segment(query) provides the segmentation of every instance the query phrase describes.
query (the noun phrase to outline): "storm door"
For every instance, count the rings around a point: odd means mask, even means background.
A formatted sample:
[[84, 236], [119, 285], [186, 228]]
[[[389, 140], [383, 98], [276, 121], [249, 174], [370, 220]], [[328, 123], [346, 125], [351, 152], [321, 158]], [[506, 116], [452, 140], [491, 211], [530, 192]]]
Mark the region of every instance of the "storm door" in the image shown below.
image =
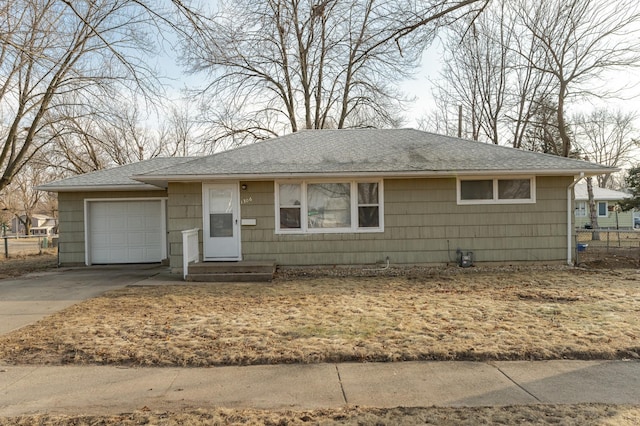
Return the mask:
[[240, 243], [240, 230], [239, 219], [240, 213], [238, 183], [226, 184], [203, 184], [203, 242], [204, 260], [240, 260], [241, 256]]

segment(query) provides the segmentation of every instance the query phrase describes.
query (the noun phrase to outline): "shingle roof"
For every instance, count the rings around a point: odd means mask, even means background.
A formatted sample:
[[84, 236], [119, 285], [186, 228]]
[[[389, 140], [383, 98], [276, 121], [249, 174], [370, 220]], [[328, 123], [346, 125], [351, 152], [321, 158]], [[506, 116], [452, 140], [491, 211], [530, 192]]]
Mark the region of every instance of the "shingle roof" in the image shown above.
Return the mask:
[[200, 158], [156, 158], [142, 162], [77, 176], [39, 186], [43, 190], [63, 192], [67, 191], [119, 189], [134, 190], [156, 189], [166, 186], [166, 182], [210, 179], [271, 178], [293, 176], [312, 177], [350, 175], [403, 176], [407, 175], [432, 176], [524, 174], [553, 175], [596, 175], [613, 172], [617, 169], [579, 160], [526, 151], [410, 129], [343, 129], [339, 130], [307, 130]]
[[183, 180], [208, 177], [223, 178], [277, 177], [297, 175], [315, 176], [330, 175], [375, 174], [388, 176], [418, 173], [425, 175], [451, 175], [481, 173], [512, 174], [517, 172], [562, 175], [573, 175], [582, 172], [588, 175], [595, 175], [617, 171], [612, 168], [579, 160], [526, 151], [410, 129], [344, 129], [340, 130], [308, 130], [196, 159], [190, 162], [135, 176], [139, 180], [149, 182], [165, 180]]
[[121, 166], [71, 177], [38, 186], [39, 190], [59, 192], [87, 190], [109, 190], [116, 189], [139, 190], [159, 190], [157, 186], [144, 183], [131, 178], [133, 175], [146, 173], [191, 161], [195, 157], [183, 157], [167, 158], [161, 157]]
[[[594, 185], [593, 189], [594, 195], [594, 200], [605, 201], [616, 201], [631, 197], [631, 195], [627, 193], [604, 188], [601, 188]], [[581, 201], [588, 199], [587, 185], [582, 183], [575, 185], [574, 189], [575, 199]]]

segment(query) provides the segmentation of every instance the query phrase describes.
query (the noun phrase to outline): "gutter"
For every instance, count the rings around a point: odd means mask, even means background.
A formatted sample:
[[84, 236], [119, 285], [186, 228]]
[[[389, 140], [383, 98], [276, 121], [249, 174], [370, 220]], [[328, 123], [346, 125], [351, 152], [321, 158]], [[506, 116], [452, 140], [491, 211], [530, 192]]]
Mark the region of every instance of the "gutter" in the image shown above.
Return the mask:
[[570, 267], [572, 264], [573, 245], [572, 236], [572, 216], [573, 212], [571, 206], [572, 208], [572, 191], [575, 186], [581, 179], [585, 177], [585, 172], [580, 172], [579, 176], [574, 176], [574, 180], [567, 188], [567, 263]]
[[46, 185], [36, 186], [35, 189], [39, 191], [54, 192], [81, 192], [120, 191], [162, 191], [164, 188], [151, 184], [141, 183], [134, 183], [132, 184], [124, 184], [120, 185], [116, 184], [110, 185], [78, 185], [80, 186], [64, 185], [60, 186], [54, 185]]
[[578, 172], [582, 177], [590, 175], [594, 176], [620, 171], [615, 168], [601, 168], [603, 169], [586, 171], [573, 169], [559, 170], [536, 170], [532, 169], [522, 170], [443, 170], [439, 171], [427, 170], [405, 171], [364, 171], [290, 172], [246, 173], [236, 173], [222, 174], [218, 173], [189, 175], [185, 174], [166, 175], [143, 174], [131, 176], [131, 179], [148, 184], [166, 184], [166, 182], [197, 182], [217, 180], [247, 180], [262, 181], [267, 180], [339, 178], [360, 178], [364, 177], [393, 179], [412, 178], [447, 178], [463, 176], [468, 177], [484, 177], [489, 176], [493, 177], [508, 176], [575, 176]]

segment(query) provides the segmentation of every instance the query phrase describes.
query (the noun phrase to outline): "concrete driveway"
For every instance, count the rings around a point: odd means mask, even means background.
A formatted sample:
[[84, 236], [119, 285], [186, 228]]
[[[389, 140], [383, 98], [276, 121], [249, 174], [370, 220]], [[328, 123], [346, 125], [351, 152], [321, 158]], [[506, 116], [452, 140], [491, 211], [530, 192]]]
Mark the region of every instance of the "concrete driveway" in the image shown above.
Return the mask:
[[146, 281], [155, 276], [163, 275], [163, 281], [176, 280], [180, 277], [168, 275], [168, 266], [152, 265], [134, 265], [98, 266], [60, 269], [56, 271], [30, 274], [18, 278], [0, 280], [0, 334], [4, 334], [37, 321], [46, 316], [79, 302], [101, 294], [108, 290], [119, 288]]

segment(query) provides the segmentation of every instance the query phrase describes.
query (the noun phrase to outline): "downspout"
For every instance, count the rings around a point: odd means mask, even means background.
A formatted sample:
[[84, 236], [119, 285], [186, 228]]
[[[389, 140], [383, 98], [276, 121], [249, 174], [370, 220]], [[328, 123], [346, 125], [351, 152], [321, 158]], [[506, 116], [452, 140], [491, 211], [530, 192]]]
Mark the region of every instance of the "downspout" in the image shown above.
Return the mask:
[[579, 176], [574, 177], [574, 181], [568, 186], [567, 191], [567, 264], [571, 266], [572, 264], [573, 243], [572, 238], [572, 224], [573, 220], [572, 199], [573, 201], [572, 192], [574, 187], [584, 176], [584, 172], [580, 172]]

